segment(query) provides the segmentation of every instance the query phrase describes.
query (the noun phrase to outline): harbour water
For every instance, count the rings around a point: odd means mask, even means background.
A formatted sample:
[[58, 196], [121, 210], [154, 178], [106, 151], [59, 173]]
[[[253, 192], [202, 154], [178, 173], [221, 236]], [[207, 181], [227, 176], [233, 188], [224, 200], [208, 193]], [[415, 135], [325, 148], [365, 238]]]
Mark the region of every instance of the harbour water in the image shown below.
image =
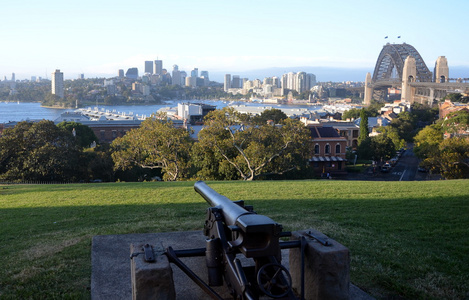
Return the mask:
[[[167, 107], [176, 107], [178, 102], [185, 102], [202, 103], [214, 105], [219, 109], [232, 104], [251, 106], [259, 106], [277, 108], [305, 108], [314, 111], [320, 108], [316, 106], [302, 105], [268, 104], [256, 102], [232, 102], [217, 100], [182, 100], [176, 101], [169, 101], [164, 104], [156, 105], [134, 105], [110, 106], [98, 105], [99, 109], [109, 110], [109, 111], [149, 117], [152, 113], [156, 113], [159, 109]], [[41, 119], [54, 120], [58, 118], [63, 112], [70, 111], [74, 111], [74, 109], [61, 109], [41, 107], [40, 103], [34, 103], [0, 102], [0, 123], [6, 123], [12, 121], [41, 120]]]

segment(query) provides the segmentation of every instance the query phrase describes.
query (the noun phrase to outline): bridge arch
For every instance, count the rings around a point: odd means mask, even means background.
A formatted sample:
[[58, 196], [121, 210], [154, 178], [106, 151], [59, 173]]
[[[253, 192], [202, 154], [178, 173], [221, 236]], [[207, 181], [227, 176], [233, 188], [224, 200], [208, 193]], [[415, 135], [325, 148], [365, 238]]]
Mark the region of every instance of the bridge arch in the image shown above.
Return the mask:
[[432, 82], [432, 74], [429, 70], [424, 61], [416, 49], [412, 46], [406, 43], [400, 44], [392, 44], [388, 43], [383, 48], [378, 58], [374, 71], [372, 79], [373, 82], [382, 81], [388, 81], [393, 79], [393, 73], [399, 77], [398, 79], [402, 80], [403, 71], [405, 59], [409, 56], [415, 57], [417, 72], [416, 77], [413, 81], [420, 82]]

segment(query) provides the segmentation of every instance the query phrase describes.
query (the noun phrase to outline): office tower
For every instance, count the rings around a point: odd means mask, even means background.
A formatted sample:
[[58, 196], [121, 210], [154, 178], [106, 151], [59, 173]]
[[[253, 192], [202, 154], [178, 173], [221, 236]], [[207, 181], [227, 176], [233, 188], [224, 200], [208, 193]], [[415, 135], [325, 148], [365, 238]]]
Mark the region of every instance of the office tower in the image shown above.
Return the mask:
[[118, 76], [119, 78], [123, 78], [124, 76], [124, 70], [123, 69], [119, 69], [118, 72]]
[[82, 73], [83, 74], [79, 74], [79, 79], [84, 79], [84, 74]]
[[162, 75], [163, 73], [163, 64], [162, 60], [156, 60], [154, 61], [155, 65], [155, 68], [154, 73], [158, 75]]
[[56, 95], [61, 98], [64, 98], [64, 93], [63, 72], [59, 72], [61, 71], [59, 69], [55, 69], [57, 70], [53, 73], [52, 74], [52, 80], [51, 84], [52, 94]]
[[224, 81], [224, 91], [227, 92], [231, 87], [231, 74], [225, 74]]
[[201, 71], [201, 77], [202, 77], [207, 80], [209, 80], [209, 72], [207, 71]]
[[175, 85], [181, 85], [181, 73], [178, 69], [178, 65], [173, 65], [172, 76], [172, 84]]
[[138, 77], [138, 68], [129, 68], [126, 73], [125, 76], [128, 78], [133, 79], [137, 79]]
[[36, 82], [37, 79], [36, 76], [31, 76], [31, 82]]
[[11, 81], [14, 82], [16, 81], [15, 77], [15, 73], [12, 73], [12, 77]]
[[238, 88], [242, 87], [240, 85], [240, 76], [238, 75], [233, 75], [232, 81], [231, 88]]
[[153, 62], [151, 61], [145, 61], [145, 67], [144, 71], [145, 69], [144, 73], [154, 74], [153, 73]]
[[198, 76], [198, 68], [194, 68], [191, 72], [191, 77], [197, 78]]
[[306, 89], [306, 84], [307, 86], [306, 79], [306, 73], [304, 72], [300, 72], [296, 74], [296, 77], [294, 90], [295, 90], [299, 93], [303, 93]]
[[180, 71], [181, 86], [182, 85], [184, 85], [186, 81], [187, 75], [188, 74], [184, 71]]

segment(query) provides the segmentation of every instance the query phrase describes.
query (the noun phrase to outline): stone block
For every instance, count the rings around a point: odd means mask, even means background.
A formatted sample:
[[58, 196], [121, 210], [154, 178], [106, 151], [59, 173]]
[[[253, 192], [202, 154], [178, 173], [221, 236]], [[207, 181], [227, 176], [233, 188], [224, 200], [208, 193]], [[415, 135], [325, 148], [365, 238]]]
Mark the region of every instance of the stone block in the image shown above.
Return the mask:
[[[312, 229], [300, 231], [292, 232], [291, 240], [299, 240], [303, 235], [307, 243], [305, 247], [305, 299], [309, 300], [344, 299], [349, 299], [350, 281], [350, 257], [348, 248], [329, 238], [320, 232]], [[301, 250], [298, 248], [290, 249], [289, 259], [290, 271], [293, 283], [293, 287], [299, 294], [301, 291]], [[310, 231], [313, 235], [323, 240], [327, 240], [331, 245], [325, 246], [315, 239], [307, 235]]]
[[[146, 262], [143, 254], [137, 255], [131, 259], [131, 274], [132, 296], [133, 300], [155, 299], [160, 300], [172, 300], [176, 298], [172, 269], [166, 255], [155, 253], [156, 258], [156, 262]], [[142, 252], [143, 244], [130, 244], [130, 254]]]

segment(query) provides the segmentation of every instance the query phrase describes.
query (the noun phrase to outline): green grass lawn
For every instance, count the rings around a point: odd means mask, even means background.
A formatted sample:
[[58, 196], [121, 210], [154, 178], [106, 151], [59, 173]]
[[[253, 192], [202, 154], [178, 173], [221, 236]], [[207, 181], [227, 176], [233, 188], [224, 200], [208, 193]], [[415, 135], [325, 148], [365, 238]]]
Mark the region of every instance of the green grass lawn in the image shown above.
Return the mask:
[[[285, 230], [317, 229], [349, 248], [351, 252], [351, 281], [374, 297], [382, 299], [464, 299], [469, 297], [469, 180], [410, 182], [317, 181], [206, 182], [215, 190], [233, 200], [243, 199], [259, 213], [267, 216], [284, 225]], [[193, 189], [194, 182], [116, 183], [57, 185], [16, 185], [0, 186], [0, 255], [2, 262], [0, 270], [0, 299], [43, 299], [64, 298], [73, 299], [90, 298], [91, 252], [91, 238], [96, 235], [196, 230], [202, 230], [208, 205]]]

